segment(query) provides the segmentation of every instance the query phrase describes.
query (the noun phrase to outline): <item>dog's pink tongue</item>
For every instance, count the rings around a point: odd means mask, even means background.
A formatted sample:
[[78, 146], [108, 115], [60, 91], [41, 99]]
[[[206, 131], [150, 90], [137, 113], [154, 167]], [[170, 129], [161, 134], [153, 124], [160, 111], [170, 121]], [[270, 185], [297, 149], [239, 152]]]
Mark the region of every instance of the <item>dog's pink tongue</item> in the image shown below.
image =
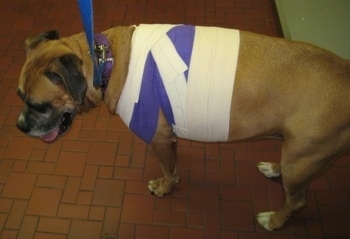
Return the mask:
[[49, 142], [55, 140], [57, 137], [59, 133], [59, 128], [58, 126], [55, 130], [45, 135], [41, 136], [40, 135], [41, 140], [46, 141], [44, 142]]

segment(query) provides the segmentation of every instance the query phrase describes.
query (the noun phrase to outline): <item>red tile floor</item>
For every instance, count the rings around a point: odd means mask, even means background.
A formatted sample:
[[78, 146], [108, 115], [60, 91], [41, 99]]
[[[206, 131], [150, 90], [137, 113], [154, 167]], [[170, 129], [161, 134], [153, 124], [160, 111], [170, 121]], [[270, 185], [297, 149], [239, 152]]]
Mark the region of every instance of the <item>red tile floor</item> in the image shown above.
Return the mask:
[[[278, 161], [280, 154], [280, 141], [267, 141], [221, 144], [207, 144], [180, 140], [179, 145], [179, 157], [178, 168], [182, 180], [170, 195], [160, 198], [153, 197], [146, 188], [147, 181], [160, 175], [160, 170], [154, 157], [145, 144], [131, 134], [116, 116], [110, 117], [104, 104], [84, 115], [77, 117], [70, 132], [55, 142], [48, 144], [24, 135], [17, 130], [15, 124], [22, 107], [21, 100], [15, 95], [19, 72], [24, 61], [23, 41], [26, 37], [48, 29], [58, 29], [64, 37], [83, 30], [75, 1], [67, 0], [0, 0], [0, 238], [37, 239], [69, 238], [78, 239], [116, 238], [123, 239], [135, 238], [164, 239], [202, 238], [209, 239], [288, 239], [341, 239], [350, 238], [350, 156], [343, 157], [313, 183], [308, 193], [308, 208], [293, 219], [281, 230], [274, 232], [265, 232], [254, 219], [257, 212], [276, 209], [283, 203], [283, 191], [279, 181], [266, 179], [257, 172], [255, 166], [258, 161]], [[280, 37], [279, 23], [272, 0], [95, 0], [95, 15], [97, 31], [121, 24], [125, 25], [142, 23], [181, 23], [238, 28]]]

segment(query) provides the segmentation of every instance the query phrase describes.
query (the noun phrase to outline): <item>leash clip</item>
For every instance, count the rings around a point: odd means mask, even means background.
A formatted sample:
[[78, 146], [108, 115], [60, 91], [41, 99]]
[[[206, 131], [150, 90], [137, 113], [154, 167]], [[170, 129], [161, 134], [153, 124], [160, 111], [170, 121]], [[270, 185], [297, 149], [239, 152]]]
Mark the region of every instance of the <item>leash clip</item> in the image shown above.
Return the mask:
[[109, 49], [109, 46], [103, 45], [104, 44], [100, 45], [95, 45], [95, 51], [98, 59], [98, 63], [101, 64], [108, 62], [112, 62], [113, 64], [113, 58], [111, 57], [107, 57], [107, 53]]

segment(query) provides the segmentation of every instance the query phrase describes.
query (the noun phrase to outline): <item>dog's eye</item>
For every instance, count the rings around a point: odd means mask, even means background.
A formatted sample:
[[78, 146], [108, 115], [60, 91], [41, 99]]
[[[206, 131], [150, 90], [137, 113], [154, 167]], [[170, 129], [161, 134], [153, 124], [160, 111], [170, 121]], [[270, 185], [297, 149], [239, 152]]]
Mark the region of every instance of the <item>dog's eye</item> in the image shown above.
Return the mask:
[[53, 83], [58, 84], [62, 82], [62, 78], [61, 75], [58, 74], [58, 73], [50, 71], [46, 72], [45, 71], [45, 76], [50, 79]]
[[40, 113], [45, 113], [49, 112], [52, 108], [52, 105], [49, 103], [38, 103], [26, 102], [29, 107], [35, 111], [39, 112]]

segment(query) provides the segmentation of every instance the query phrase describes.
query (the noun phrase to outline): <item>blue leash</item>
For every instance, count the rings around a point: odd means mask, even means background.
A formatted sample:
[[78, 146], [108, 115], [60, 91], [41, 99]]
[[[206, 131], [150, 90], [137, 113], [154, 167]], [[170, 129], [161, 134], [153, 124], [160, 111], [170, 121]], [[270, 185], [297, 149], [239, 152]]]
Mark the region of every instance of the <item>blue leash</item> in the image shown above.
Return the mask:
[[102, 82], [102, 74], [105, 70], [106, 66], [105, 62], [99, 64], [96, 60], [95, 53], [95, 43], [94, 34], [93, 13], [93, 0], [78, 0], [82, 21], [86, 35], [90, 50], [90, 54], [92, 58], [94, 70], [94, 74], [93, 83], [94, 87], [101, 87], [103, 83]]

